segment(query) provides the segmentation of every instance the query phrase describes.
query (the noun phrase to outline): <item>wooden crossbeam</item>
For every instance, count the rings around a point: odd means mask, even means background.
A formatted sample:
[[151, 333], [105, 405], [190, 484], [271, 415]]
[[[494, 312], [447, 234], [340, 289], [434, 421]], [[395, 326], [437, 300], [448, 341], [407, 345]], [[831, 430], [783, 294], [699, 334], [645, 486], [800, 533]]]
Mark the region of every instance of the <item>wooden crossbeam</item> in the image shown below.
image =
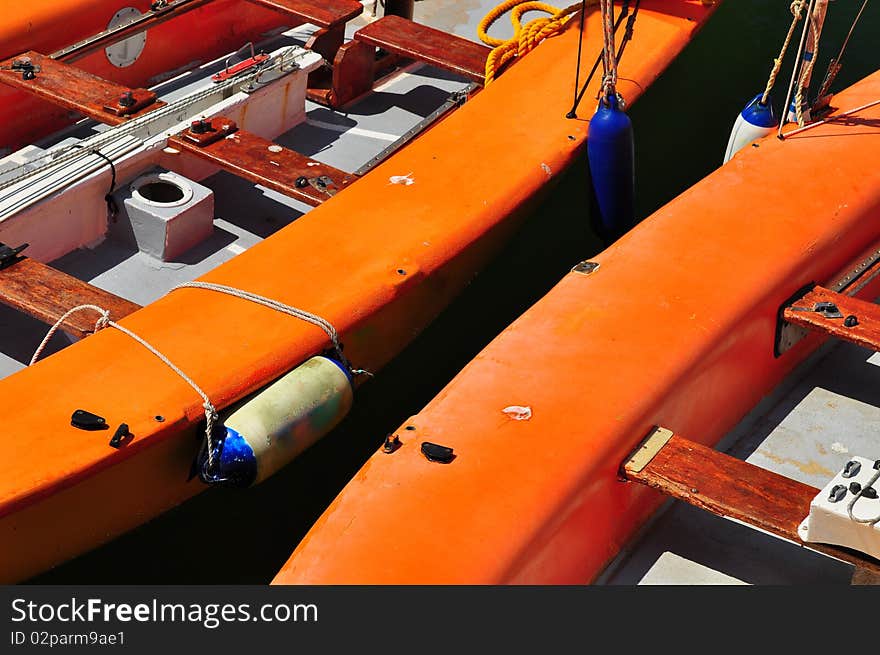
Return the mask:
[[629, 481], [641, 483], [672, 497], [720, 516], [734, 519], [874, 573], [880, 573], [880, 561], [847, 548], [801, 541], [798, 530], [800, 523], [809, 514], [811, 501], [819, 493], [818, 489], [753, 465], [657, 428], [652, 432], [621, 469], [622, 476]]
[[[824, 332], [834, 337], [874, 350], [880, 350], [880, 305], [829, 290], [818, 285], [782, 313], [785, 321], [812, 330]], [[830, 303], [836, 307], [840, 316], [828, 316], [828, 312], [816, 311], [816, 307], [822, 308], [821, 303]]]
[[78, 112], [105, 124], [117, 125], [166, 105], [157, 99], [155, 92], [140, 88], [133, 89], [111, 82], [71, 65], [60, 62], [34, 51], [30, 51], [0, 62], [0, 83], [20, 89], [65, 108]]
[[219, 167], [243, 178], [314, 206], [318, 205], [355, 180], [356, 176], [349, 174], [243, 130], [238, 129], [233, 121], [220, 117], [205, 121], [168, 139], [169, 146], [198, 156]]
[[354, 32], [354, 39], [409, 59], [421, 61], [440, 68], [454, 72], [482, 84], [485, 80], [485, 64], [491, 49], [461, 37], [428, 27], [394, 15], [388, 15]]
[[[28, 258], [22, 259], [0, 270], [0, 302], [19, 310], [49, 325], [54, 324], [68, 310], [82, 304], [93, 304], [109, 310], [111, 320], [118, 320], [139, 309], [139, 305], [96, 287], [56, 269]], [[60, 328], [75, 337], [85, 337], [93, 332], [97, 317], [94, 313], [78, 312], [64, 322]]]

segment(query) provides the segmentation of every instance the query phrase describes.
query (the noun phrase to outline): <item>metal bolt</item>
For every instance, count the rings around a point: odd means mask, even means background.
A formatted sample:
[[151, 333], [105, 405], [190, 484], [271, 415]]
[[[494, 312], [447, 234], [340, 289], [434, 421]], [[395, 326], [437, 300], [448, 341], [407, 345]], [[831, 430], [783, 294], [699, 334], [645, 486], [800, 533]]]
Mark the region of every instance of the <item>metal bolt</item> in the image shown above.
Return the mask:
[[854, 315], [848, 315], [844, 320], [844, 326], [849, 327], [853, 327], [859, 324], [858, 318]]
[[164, 416], [160, 415], [157, 415], [153, 418], [158, 422], [164, 422], [165, 420]]
[[400, 447], [401, 443], [397, 435], [391, 434], [386, 437], [383, 446], [383, 451], [386, 453], [392, 453]]
[[199, 119], [192, 122], [190, 128], [190, 132], [194, 134], [203, 134], [211, 130], [211, 124], [207, 121], [203, 119]]
[[119, 106], [124, 107], [132, 107], [136, 102], [131, 91], [127, 91], [123, 93], [118, 102]]
[[309, 185], [309, 180], [305, 176], [301, 176], [296, 179], [295, 184], [296, 188], [303, 188]]

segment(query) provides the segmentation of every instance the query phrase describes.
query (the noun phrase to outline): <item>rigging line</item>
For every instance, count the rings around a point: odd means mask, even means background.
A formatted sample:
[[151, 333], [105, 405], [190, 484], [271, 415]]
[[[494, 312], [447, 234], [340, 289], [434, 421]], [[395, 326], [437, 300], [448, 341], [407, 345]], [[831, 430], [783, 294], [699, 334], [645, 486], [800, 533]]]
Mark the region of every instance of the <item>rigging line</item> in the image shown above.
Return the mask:
[[821, 98], [826, 95], [830, 87], [840, 70], [841, 66], [840, 62], [856, 26], [867, 4], [868, 0], [864, 0], [857, 14], [852, 23], [848, 33], [836, 58], [832, 59], [822, 85], [816, 97]]
[[813, 13], [809, 14], [810, 27], [808, 36], [812, 38], [811, 51], [804, 51], [804, 61], [798, 82], [794, 102], [797, 122], [799, 126], [805, 126], [806, 120], [804, 112], [809, 110], [807, 97], [813, 70], [819, 54], [819, 47], [822, 31], [827, 13], [828, 0], [817, 2]]
[[612, 94], [616, 94], [617, 70], [617, 64], [614, 47], [614, 38], [616, 30], [616, 26], [614, 22], [614, 5], [613, 0], [601, 0], [600, 5], [602, 13], [603, 37], [603, 67], [605, 73], [602, 82], [602, 95], [606, 97]]
[[[628, 19], [622, 40], [616, 55], [616, 59], [618, 62], [621, 60], [627, 44], [632, 39], [635, 21], [639, 8], [641, 0], [636, 0], [634, 9], [632, 14]], [[624, 12], [620, 19], [626, 17], [626, 12]], [[628, 0], [626, 1], [625, 6], [629, 4]], [[617, 28], [615, 25], [615, 32]]]
[[779, 137], [782, 141], [803, 132], [825, 124], [833, 124], [842, 118], [846, 118], [856, 113], [880, 104], [880, 100], [875, 100], [858, 107], [834, 114], [823, 120], [813, 122], [802, 127], [784, 133]]
[[[810, 18], [814, 9], [816, 4], [816, 0], [810, 0], [807, 10], [806, 18], [804, 24], [791, 78], [783, 107], [783, 112], [787, 113], [796, 81], [800, 76], [800, 66], [806, 41], [808, 30], [811, 23]], [[785, 120], [780, 120], [777, 135], [778, 139], [783, 139], [782, 132]]]
[[578, 102], [578, 96], [579, 82], [582, 54], [582, 47], [585, 21], [586, 5], [586, 0], [582, 0], [581, 7], [581, 12], [579, 28], [578, 47], [576, 67], [576, 74], [574, 88], [574, 95], [572, 108], [565, 117], [567, 118], [576, 118], [575, 112]]
[[[623, 39], [618, 50], [617, 57], [619, 62], [628, 41], [632, 38], [634, 25], [641, 0], [636, 0], [633, 12], [629, 15], [629, 8], [630, 0], [625, 0], [615, 26], [615, 33], [625, 19], [628, 18]], [[578, 93], [571, 111], [565, 116], [568, 118], [577, 118], [576, 111], [598, 67], [603, 61], [602, 53], [600, 53], [593, 65], [590, 72]]]

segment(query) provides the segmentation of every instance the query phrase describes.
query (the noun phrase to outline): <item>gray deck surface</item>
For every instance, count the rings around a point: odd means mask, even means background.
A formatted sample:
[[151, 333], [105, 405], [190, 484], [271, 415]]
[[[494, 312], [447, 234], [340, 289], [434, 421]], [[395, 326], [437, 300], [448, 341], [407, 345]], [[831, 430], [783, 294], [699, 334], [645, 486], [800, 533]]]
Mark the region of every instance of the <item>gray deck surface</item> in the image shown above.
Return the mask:
[[[720, 449], [758, 466], [820, 488], [844, 466], [850, 455], [880, 458], [880, 355], [843, 342], [827, 345], [777, 389], [723, 441]], [[851, 566], [812, 552], [792, 543], [732, 521], [717, 517], [678, 501], [670, 501], [643, 533], [605, 574], [602, 581], [611, 584], [849, 584], [853, 570]]]

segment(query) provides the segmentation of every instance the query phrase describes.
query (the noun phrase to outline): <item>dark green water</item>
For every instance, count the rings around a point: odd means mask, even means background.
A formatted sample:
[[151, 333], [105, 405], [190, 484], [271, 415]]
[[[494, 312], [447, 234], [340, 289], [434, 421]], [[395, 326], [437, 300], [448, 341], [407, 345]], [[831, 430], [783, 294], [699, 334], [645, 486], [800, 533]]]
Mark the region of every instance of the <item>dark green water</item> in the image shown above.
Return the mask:
[[[315, 520], [388, 433], [421, 408], [500, 331], [549, 290], [576, 263], [597, 253], [604, 246], [588, 228], [585, 160], [570, 170], [503, 253], [432, 326], [372, 381], [359, 390], [352, 413], [339, 428], [287, 468], [258, 487], [245, 491], [211, 490], [105, 546], [36, 578], [37, 583], [132, 583], [155, 584], [264, 583], [271, 579]], [[790, 20], [789, 1], [726, 0], [697, 38], [630, 111], [636, 134], [638, 217], [648, 215], [719, 166], [732, 122], [745, 103], [761, 90]], [[851, 43], [834, 89], [839, 90], [873, 72], [880, 62], [880, 4], [868, 5]], [[831, 5], [814, 80], [821, 81], [828, 59], [835, 54], [861, 1], [837, 0]], [[786, 67], [777, 84], [777, 107], [781, 104], [791, 66]], [[769, 184], [784, 171], [768, 171]], [[142, 491], [131, 487], [118, 493], [136, 495]], [[82, 508], [83, 521], [89, 521], [89, 508]], [[761, 220], [758, 212], [742, 220]], [[711, 207], [707, 207], [706, 220], [712, 220]]]

